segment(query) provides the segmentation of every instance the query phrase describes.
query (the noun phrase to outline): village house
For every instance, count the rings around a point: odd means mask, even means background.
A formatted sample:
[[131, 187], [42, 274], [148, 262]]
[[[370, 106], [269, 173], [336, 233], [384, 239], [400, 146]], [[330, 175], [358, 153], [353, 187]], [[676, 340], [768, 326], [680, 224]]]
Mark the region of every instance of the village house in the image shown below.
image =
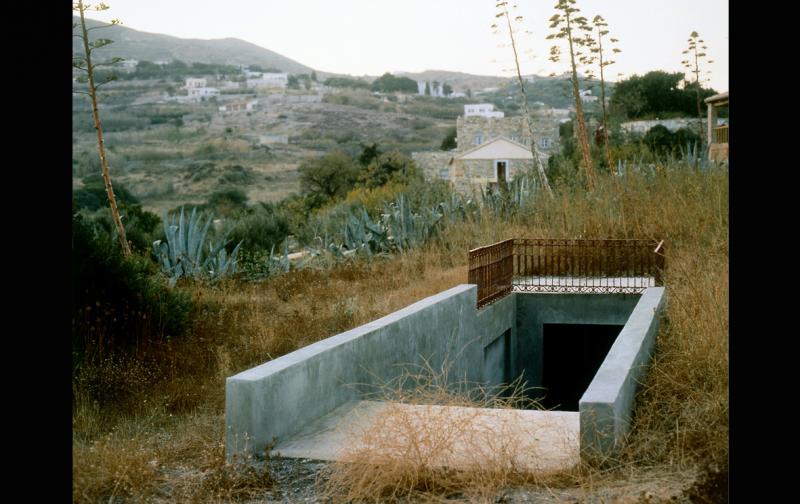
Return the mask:
[[138, 60], [132, 59], [126, 59], [119, 62], [114, 66], [118, 70], [127, 73], [135, 72], [138, 65]]
[[286, 88], [288, 84], [288, 74], [284, 73], [263, 73], [260, 77], [246, 78], [246, 87], [255, 89], [260, 88]]
[[191, 101], [204, 101], [211, 98], [216, 97], [220, 95], [219, 89], [211, 87], [193, 87], [188, 89], [188, 96]]
[[186, 78], [184, 88], [190, 90], [196, 88], [205, 88], [207, 85], [207, 80], [204, 78]]
[[219, 112], [242, 112], [240, 111], [249, 112], [254, 110], [258, 104], [258, 99], [248, 100], [233, 101], [219, 107]]
[[[481, 188], [491, 187], [510, 180], [518, 173], [524, 172], [532, 166], [533, 155], [531, 151], [529, 130], [522, 116], [504, 117], [500, 111], [494, 111], [492, 104], [465, 104], [465, 114], [456, 119], [456, 149], [448, 152], [413, 152], [412, 157], [420, 166], [427, 179], [447, 179], [456, 190], [467, 193]], [[543, 164], [559, 149], [559, 134], [560, 114], [553, 114], [550, 109], [537, 109], [532, 112], [531, 124], [536, 142], [536, 150]]]
[[598, 101], [599, 97], [593, 95], [591, 89], [586, 89], [588, 90], [583, 90], [579, 91], [580, 98], [583, 103], [594, 103]]
[[500, 111], [494, 111], [494, 105], [490, 103], [484, 103], [482, 104], [466, 104], [464, 107], [464, 117], [479, 116], [483, 117], [500, 118], [504, 117], [504, 112]]

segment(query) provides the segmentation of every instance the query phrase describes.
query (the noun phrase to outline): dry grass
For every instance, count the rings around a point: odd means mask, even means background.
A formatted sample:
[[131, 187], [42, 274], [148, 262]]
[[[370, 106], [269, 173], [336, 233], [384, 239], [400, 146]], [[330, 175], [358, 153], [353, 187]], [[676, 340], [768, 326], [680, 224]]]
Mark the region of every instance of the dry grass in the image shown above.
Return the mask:
[[[436, 371], [427, 364], [406, 369], [394, 380], [377, 386], [371, 395], [388, 402], [376, 403], [358, 413], [348, 429], [346, 447], [339, 460], [328, 465], [318, 479], [318, 495], [333, 502], [348, 502], [444, 500], [459, 497], [474, 502], [492, 502], [496, 493], [507, 486], [551, 483], [562, 480], [570, 471], [569, 457], [563, 454], [570, 449], [557, 443], [548, 450], [540, 450], [536, 438], [558, 436], [566, 445], [573, 444], [557, 422], [540, 419], [535, 426], [523, 421], [524, 409], [540, 409], [539, 405], [530, 399], [519, 382], [498, 389], [487, 389], [478, 384], [453, 381], [448, 375], [448, 364]], [[551, 463], [558, 462], [560, 469], [537, 470], [537, 457], [548, 456]]]
[[318, 340], [383, 316], [418, 300], [466, 281], [467, 249], [513, 236], [636, 238], [666, 239], [668, 300], [665, 324], [657, 337], [657, 354], [639, 398], [628, 450], [605, 466], [583, 467], [565, 479], [548, 484], [592, 489], [644, 477], [668, 477], [706, 468], [716, 468], [727, 473], [728, 440], [728, 172], [663, 171], [651, 181], [641, 177], [603, 179], [594, 194], [563, 194], [551, 201], [543, 199], [524, 214], [503, 222], [467, 223], [447, 229], [440, 242], [395, 258], [344, 264], [329, 270], [295, 271], [260, 284], [229, 284], [213, 288], [194, 288], [199, 308], [193, 333], [165, 349], [158, 362], [168, 362], [159, 381], [139, 384], [138, 406], [95, 408], [77, 392], [73, 417], [74, 501], [79, 502], [108, 502], [111, 496], [128, 496], [128, 501], [210, 502], [240, 499], [252, 489], [254, 495], [270, 486], [266, 475], [239, 483], [231, 479], [223, 457], [224, 377]]

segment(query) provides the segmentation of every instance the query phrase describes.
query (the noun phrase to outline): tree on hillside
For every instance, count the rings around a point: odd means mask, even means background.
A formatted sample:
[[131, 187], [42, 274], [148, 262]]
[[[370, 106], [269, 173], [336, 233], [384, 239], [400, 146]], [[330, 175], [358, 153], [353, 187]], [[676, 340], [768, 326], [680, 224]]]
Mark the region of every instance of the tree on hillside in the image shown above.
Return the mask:
[[371, 87], [372, 91], [376, 91], [386, 93], [397, 92], [415, 94], [418, 92], [418, 87], [416, 81], [406, 77], [397, 77], [387, 72], [373, 82]]
[[334, 151], [322, 157], [302, 162], [299, 167], [301, 192], [310, 199], [311, 207], [316, 208], [338, 198], [346, 196], [347, 192], [355, 186], [361, 167], [347, 154], [341, 151]]
[[701, 142], [703, 137], [702, 118], [701, 95], [702, 83], [708, 80], [709, 71], [702, 71], [700, 66], [704, 59], [707, 64], [713, 63], [713, 60], [708, 60], [706, 52], [707, 48], [697, 32], [693, 30], [688, 40], [688, 48], [681, 53], [690, 56], [681, 62], [690, 72], [694, 74], [694, 88], [696, 97], [697, 113], [700, 120], [699, 131]]
[[345, 77], [332, 77], [324, 80], [324, 85], [331, 87], [335, 87], [342, 88], [347, 87], [355, 89], [369, 89], [370, 85], [368, 82], [356, 79], [349, 78]]
[[[682, 72], [671, 73], [660, 71], [652, 71], [642, 76], [634, 75], [626, 79], [617, 82], [610, 100], [611, 114], [618, 114], [628, 119], [636, 119], [648, 117], [666, 117], [671, 115], [686, 116], [692, 116], [696, 114], [695, 89], [691, 86], [680, 86], [685, 77]], [[716, 93], [713, 89], [700, 89], [701, 99]]]
[[370, 144], [362, 144], [362, 151], [358, 158], [358, 161], [361, 166], [365, 168], [374, 160], [378, 158], [382, 153], [378, 146], [378, 144], [374, 142]]
[[[496, 3], [496, 7], [502, 10], [495, 15], [496, 19], [502, 17], [505, 19], [510, 39], [515, 61], [517, 77], [523, 99], [524, 116], [530, 139], [530, 147], [533, 160], [533, 164], [537, 175], [539, 184], [546, 189], [548, 194], [553, 195], [545, 170], [537, 151], [536, 143], [531, 121], [527, 94], [525, 90], [524, 80], [522, 77], [514, 32], [511, 22], [511, 18], [508, 9], [506, 0]], [[515, 22], [522, 22], [522, 16], [515, 16]], [[491, 26], [496, 32], [500, 32], [496, 23]], [[471, 92], [468, 88], [467, 95], [471, 97]]]
[[449, 84], [445, 83], [444, 85], [443, 83], [442, 91], [444, 95], [445, 96], [451, 96], [449, 95], [453, 94], [453, 89]]
[[448, 131], [440, 146], [441, 150], [446, 150], [444, 151], [455, 149], [457, 146], [456, 138], [457, 138], [457, 127], [451, 127]]
[[[568, 46], [573, 95], [575, 104], [578, 138], [581, 148], [587, 179], [588, 189], [593, 189], [595, 181], [595, 175], [581, 99], [579, 86], [576, 57], [580, 60], [584, 53], [582, 52], [590, 42], [590, 37], [586, 38], [575, 32], [577, 30], [592, 31], [586, 18], [582, 16], [576, 16], [580, 11], [577, 7], [573, 7], [577, 0], [559, 0], [554, 9], [561, 11], [550, 18], [550, 28], [556, 30], [545, 38], [549, 40], [556, 39], [566, 40]], [[560, 47], [552, 46], [550, 52], [550, 60], [554, 62], [560, 61]]]
[[427, 96], [430, 96], [431, 94], [431, 90], [430, 83], [426, 81], [425, 86], [424, 94]]
[[404, 184], [408, 184], [414, 180], [422, 178], [421, 171], [415, 162], [409, 157], [397, 150], [393, 150], [382, 154], [372, 161], [361, 174], [358, 181], [359, 185], [369, 188], [374, 188], [382, 186], [390, 182]]
[[[100, 38], [93, 41], [89, 40], [89, 31], [106, 27], [108, 26], [99, 26], [87, 28], [84, 14], [86, 10], [97, 11], [105, 11], [110, 7], [103, 3], [93, 6], [89, 4], [84, 4], [82, 0], [78, 0], [78, 2], [73, 4], [73, 10], [79, 12], [80, 22], [74, 24], [73, 28], [80, 28], [80, 33], [75, 36], [81, 39], [84, 51], [83, 55], [73, 55], [73, 67], [86, 73], [86, 81], [88, 85], [88, 92], [74, 91], [74, 92], [89, 95], [91, 102], [93, 119], [97, 137], [97, 142], [102, 174], [114, 224], [118, 235], [124, 257], [130, 257], [131, 251], [122, 222], [111, 182], [110, 172], [106, 155], [102, 127], [97, 102], [97, 89], [103, 85], [115, 79], [114, 74], [101, 82], [95, 82], [95, 68], [106, 66], [111, 66], [119, 62], [123, 58], [114, 58], [102, 63], [93, 63], [92, 58], [93, 51], [114, 42], [108, 39]], [[114, 19], [109, 26], [120, 25], [120, 20]]]
[[310, 77], [312, 81], [317, 82], [318, 80], [316, 72], [313, 69], [310, 75]]

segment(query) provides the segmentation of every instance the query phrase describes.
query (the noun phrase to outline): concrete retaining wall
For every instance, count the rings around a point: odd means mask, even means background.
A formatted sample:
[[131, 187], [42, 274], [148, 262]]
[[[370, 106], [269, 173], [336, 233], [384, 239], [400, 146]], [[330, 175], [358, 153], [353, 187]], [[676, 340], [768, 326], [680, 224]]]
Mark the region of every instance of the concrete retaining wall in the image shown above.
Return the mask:
[[380, 319], [321, 341], [228, 378], [226, 384], [226, 452], [228, 457], [241, 453], [261, 454], [271, 442], [286, 440], [316, 420], [348, 402], [362, 399], [378, 385], [387, 383], [407, 369], [427, 362], [437, 371], [447, 362], [449, 379], [453, 382], [470, 382], [489, 387], [510, 381], [522, 374], [529, 387], [541, 386], [542, 372], [543, 324], [612, 324], [624, 326], [588, 389], [580, 400], [581, 448], [584, 452], [606, 454], [618, 447], [629, 427], [636, 386], [650, 357], [664, 299], [664, 288], [650, 288], [642, 295], [608, 294], [543, 294], [513, 293], [480, 310], [476, 310], [477, 289], [476, 285], [464, 284], [425, 299]]
[[275, 439], [280, 440], [301, 430], [304, 426], [349, 401], [358, 399], [373, 386], [385, 383], [401, 374], [404, 367], [423, 364], [423, 357], [437, 370], [446, 361], [453, 363], [448, 372], [451, 379], [485, 383], [483, 361], [486, 348], [510, 329], [510, 346], [516, 347], [515, 298], [510, 296], [478, 312], [476, 308], [477, 286], [464, 284], [425, 299], [373, 322], [318, 342], [276, 359], [228, 378], [226, 382], [226, 452], [228, 456], [244, 452], [259, 454]]
[[604, 457], [612, 454], [621, 446], [630, 427], [635, 395], [639, 384], [645, 372], [654, 348], [655, 338], [659, 325], [659, 319], [665, 303], [665, 291], [663, 287], [650, 287], [642, 295], [588, 388], [579, 401], [582, 456], [591, 458]]

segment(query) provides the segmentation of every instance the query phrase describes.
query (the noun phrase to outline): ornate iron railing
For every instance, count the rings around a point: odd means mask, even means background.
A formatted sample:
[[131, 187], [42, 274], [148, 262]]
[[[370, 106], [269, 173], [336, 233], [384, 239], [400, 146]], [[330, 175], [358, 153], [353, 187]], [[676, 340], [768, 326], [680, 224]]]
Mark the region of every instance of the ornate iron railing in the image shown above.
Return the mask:
[[647, 287], [663, 285], [663, 273], [665, 265], [665, 250], [664, 241], [612, 239], [509, 239], [495, 244], [471, 250], [469, 254], [469, 283], [478, 284], [478, 308], [491, 303], [513, 291], [530, 292], [619, 293], [642, 293]]

